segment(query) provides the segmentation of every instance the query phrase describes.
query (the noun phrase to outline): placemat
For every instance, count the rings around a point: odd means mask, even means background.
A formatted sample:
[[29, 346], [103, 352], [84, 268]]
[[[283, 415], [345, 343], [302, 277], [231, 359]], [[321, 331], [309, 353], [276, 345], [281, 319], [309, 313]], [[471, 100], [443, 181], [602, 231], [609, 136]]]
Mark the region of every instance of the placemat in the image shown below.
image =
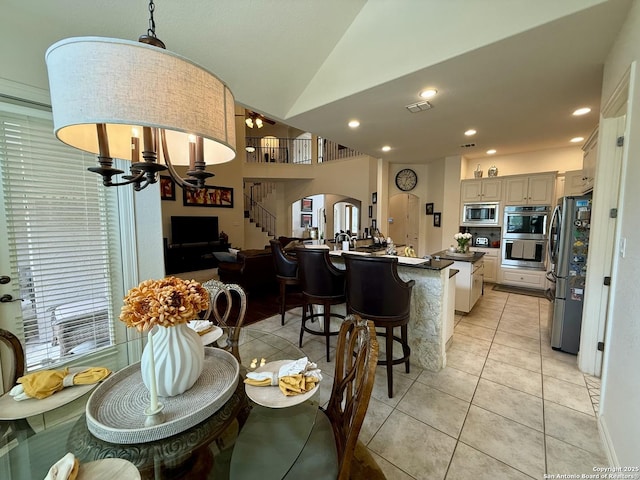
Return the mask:
[[106, 442], [128, 444], [149, 442], [177, 434], [199, 423], [209, 417], [225, 404], [232, 395], [237, 385], [239, 377], [239, 365], [235, 357], [226, 351], [216, 348], [205, 348], [205, 359], [203, 372], [192, 388], [180, 395], [173, 397], [159, 397], [159, 401], [163, 404], [164, 423], [150, 427], [144, 427], [145, 418], [144, 409], [149, 405], [149, 393], [142, 381], [139, 362], [128, 367], [114, 374], [106, 380], [93, 392], [86, 406], [87, 427], [92, 434]]

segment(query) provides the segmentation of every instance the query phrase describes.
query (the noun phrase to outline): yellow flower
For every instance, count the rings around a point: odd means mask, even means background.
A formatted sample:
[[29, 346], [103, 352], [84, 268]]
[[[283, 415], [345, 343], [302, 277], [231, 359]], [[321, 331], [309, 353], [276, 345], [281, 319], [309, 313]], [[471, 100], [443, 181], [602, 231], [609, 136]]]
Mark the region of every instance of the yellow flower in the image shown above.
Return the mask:
[[158, 325], [167, 327], [187, 322], [197, 317], [198, 313], [209, 308], [209, 296], [207, 290], [202, 287], [200, 283], [193, 280], [184, 280], [174, 277], [169, 277], [159, 280], [147, 280], [142, 282], [127, 293], [119, 318], [130, 327], [134, 327], [139, 331], [145, 332]]

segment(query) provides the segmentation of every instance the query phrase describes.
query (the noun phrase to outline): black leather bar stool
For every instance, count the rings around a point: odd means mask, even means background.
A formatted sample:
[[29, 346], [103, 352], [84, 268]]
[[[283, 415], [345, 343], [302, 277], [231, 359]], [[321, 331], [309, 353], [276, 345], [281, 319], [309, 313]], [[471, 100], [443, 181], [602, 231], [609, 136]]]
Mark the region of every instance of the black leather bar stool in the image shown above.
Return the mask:
[[[410, 372], [410, 348], [408, 342], [408, 326], [410, 315], [411, 294], [415, 281], [411, 280], [406, 282], [399, 278], [397, 271], [398, 258], [385, 257], [371, 257], [356, 255], [343, 254], [346, 267], [346, 289], [347, 311], [373, 321], [376, 327], [385, 329], [385, 348], [386, 352], [384, 360], [378, 359], [378, 365], [386, 365], [387, 372], [388, 394], [389, 398], [393, 398], [393, 366], [404, 363], [406, 372]], [[399, 342], [402, 349], [402, 357], [393, 359], [393, 341]], [[394, 335], [395, 327], [400, 327], [400, 337]]]
[[[302, 287], [304, 306], [300, 334], [299, 346], [302, 347], [303, 335], [305, 331], [311, 334], [325, 336], [326, 344], [327, 361], [330, 361], [330, 336], [338, 335], [339, 330], [331, 331], [330, 326], [331, 317], [345, 319], [344, 315], [331, 312], [331, 306], [345, 303], [345, 281], [344, 272], [333, 265], [329, 256], [329, 249], [296, 247], [295, 251], [299, 266], [298, 274]], [[306, 322], [320, 317], [324, 319], [324, 331], [313, 330], [306, 326]], [[323, 305], [323, 313], [313, 313], [312, 305]]]
[[298, 264], [297, 259], [289, 256], [283, 251], [281, 243], [277, 240], [270, 240], [270, 244], [275, 268], [276, 276], [279, 284], [280, 300], [281, 325], [284, 325], [286, 306], [286, 302], [287, 286], [299, 286], [300, 282], [298, 276]]

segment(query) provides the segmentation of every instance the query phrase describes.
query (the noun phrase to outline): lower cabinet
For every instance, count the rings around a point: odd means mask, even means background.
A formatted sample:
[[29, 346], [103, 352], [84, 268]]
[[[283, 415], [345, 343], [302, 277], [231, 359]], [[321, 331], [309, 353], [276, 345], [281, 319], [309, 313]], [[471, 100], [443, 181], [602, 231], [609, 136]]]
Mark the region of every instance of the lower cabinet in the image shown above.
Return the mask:
[[455, 261], [451, 268], [459, 269], [459, 273], [454, 277], [456, 281], [455, 310], [461, 312], [468, 313], [473, 307], [482, 293], [484, 266], [484, 260], [481, 259], [473, 263], [469, 262]]
[[546, 284], [547, 280], [545, 271], [502, 267], [501, 270], [501, 277], [498, 283], [528, 288], [543, 290], [546, 289]]
[[480, 252], [485, 253], [483, 258], [484, 264], [484, 281], [487, 282], [496, 283], [498, 280], [498, 269], [500, 262], [499, 260], [500, 250], [499, 248], [493, 248], [473, 247], [469, 250], [476, 252]]

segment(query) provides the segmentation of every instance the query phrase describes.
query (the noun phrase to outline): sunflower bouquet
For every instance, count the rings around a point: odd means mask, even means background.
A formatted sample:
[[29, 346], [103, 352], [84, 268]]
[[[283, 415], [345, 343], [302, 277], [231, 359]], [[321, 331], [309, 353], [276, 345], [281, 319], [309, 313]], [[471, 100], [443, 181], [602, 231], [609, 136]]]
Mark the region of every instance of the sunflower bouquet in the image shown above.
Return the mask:
[[174, 277], [167, 277], [160, 280], [148, 280], [141, 282], [137, 287], [131, 288], [125, 297], [119, 318], [129, 327], [134, 327], [141, 332], [147, 332], [156, 325], [168, 327], [187, 322], [196, 318], [199, 312], [209, 308], [209, 295], [206, 289], [199, 283], [194, 280], [184, 280]]

